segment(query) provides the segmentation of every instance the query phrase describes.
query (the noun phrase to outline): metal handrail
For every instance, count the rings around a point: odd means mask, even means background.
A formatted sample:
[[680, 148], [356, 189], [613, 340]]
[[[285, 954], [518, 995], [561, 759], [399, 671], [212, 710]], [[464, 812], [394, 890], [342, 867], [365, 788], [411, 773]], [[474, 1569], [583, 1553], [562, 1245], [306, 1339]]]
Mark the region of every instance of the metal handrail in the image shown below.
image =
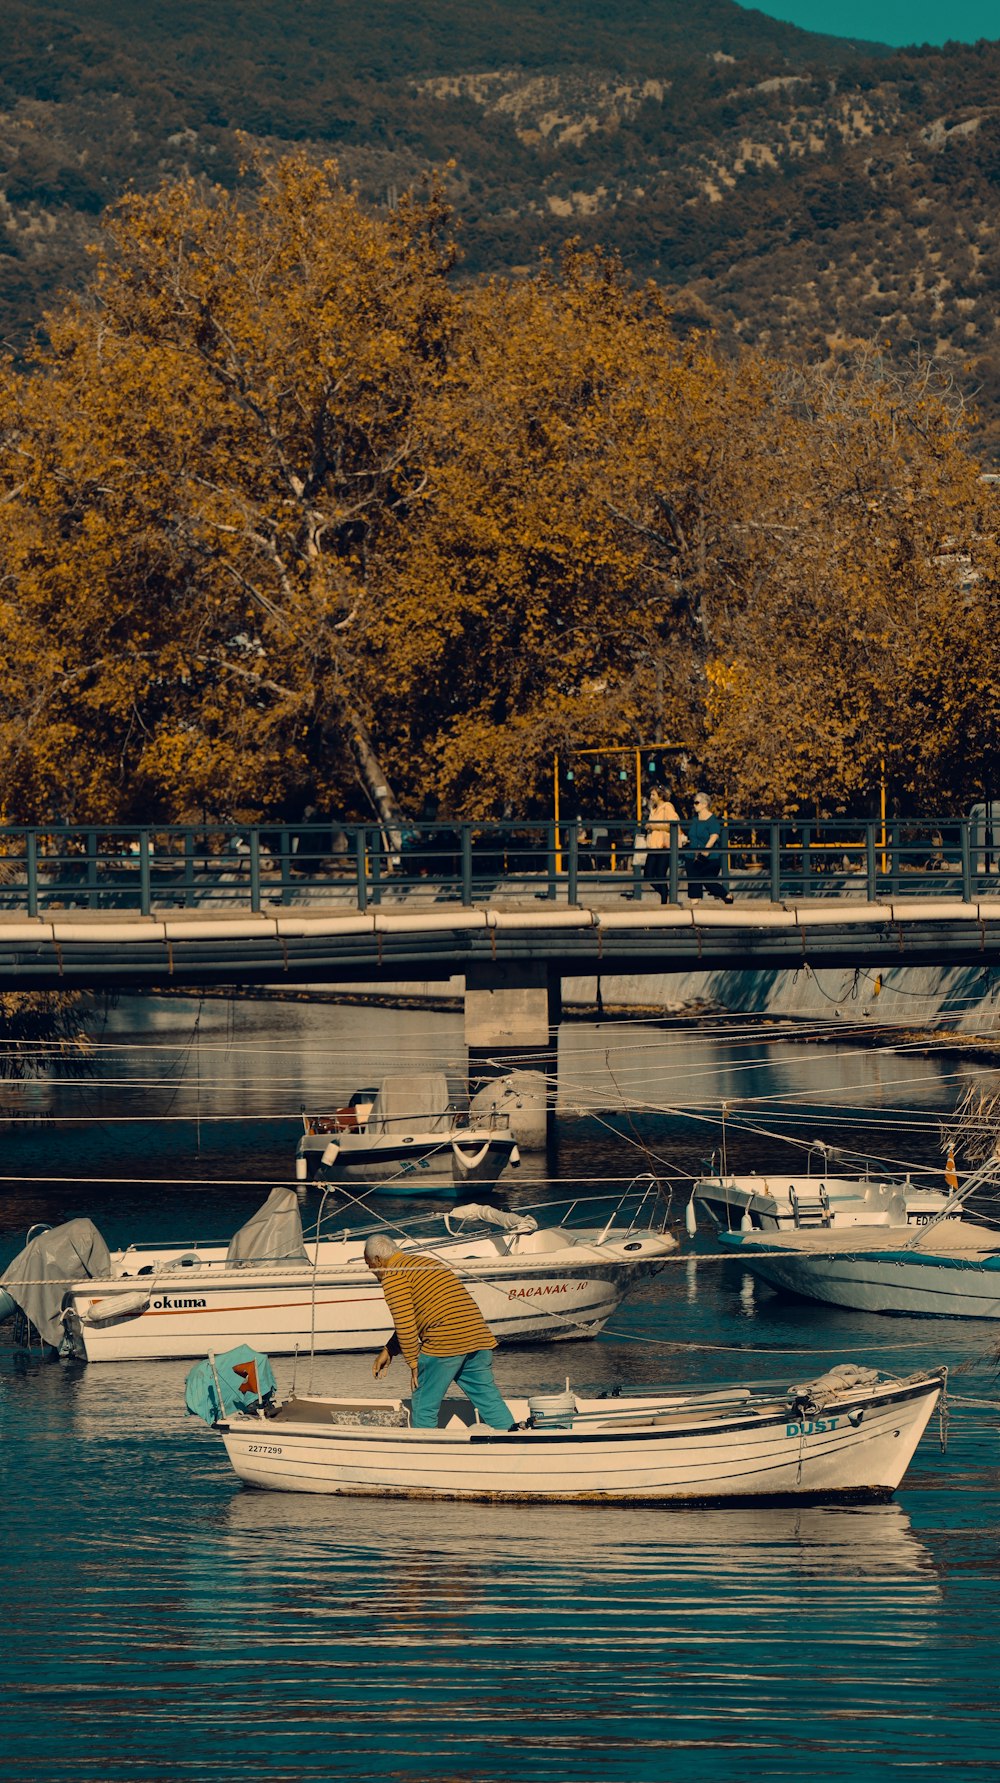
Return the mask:
[[[692, 872], [691, 849], [681, 846], [679, 825], [671, 825], [670, 845], [656, 865], [660, 878], [650, 887], [648, 848], [635, 820], [594, 815], [564, 819], [411, 823], [397, 845], [375, 824], [44, 825], [0, 827], [0, 911], [42, 918], [51, 909], [128, 910], [151, 916], [154, 910], [238, 906], [256, 912], [325, 899], [363, 911], [414, 893], [465, 907], [481, 905], [513, 888], [516, 894], [576, 906], [601, 898], [659, 896], [676, 905]], [[741, 896], [779, 902], [807, 897], [922, 898], [954, 896], [967, 903], [1000, 890], [1000, 844], [983, 818], [931, 816], [889, 820], [720, 818], [721, 886]]]

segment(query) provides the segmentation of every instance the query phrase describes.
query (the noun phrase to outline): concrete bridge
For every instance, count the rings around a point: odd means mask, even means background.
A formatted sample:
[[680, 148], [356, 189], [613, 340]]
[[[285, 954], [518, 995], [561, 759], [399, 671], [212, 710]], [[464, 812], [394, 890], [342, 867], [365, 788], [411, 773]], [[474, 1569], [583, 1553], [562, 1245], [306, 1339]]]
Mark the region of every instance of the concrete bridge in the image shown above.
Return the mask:
[[474, 978], [525, 982], [600, 975], [835, 966], [1000, 965], [1000, 897], [974, 902], [911, 899], [880, 902], [829, 900], [775, 906], [757, 899], [744, 905], [628, 908], [606, 901], [571, 908], [520, 904], [515, 900], [464, 909], [433, 909], [418, 898], [403, 898], [370, 911], [318, 905], [256, 913], [236, 905], [206, 911], [100, 912], [52, 911], [32, 918], [0, 912], [0, 989], [14, 990], [318, 983], [365, 984]]
[[609, 900], [577, 907], [508, 901], [470, 908], [436, 909], [414, 894], [366, 912], [336, 904], [255, 912], [234, 904], [208, 911], [97, 912], [49, 911], [43, 916], [0, 915], [0, 989], [134, 989], [208, 985], [379, 984], [465, 979], [465, 1035], [471, 1050], [495, 1056], [545, 1048], [559, 1016], [562, 978], [676, 972], [836, 966], [1000, 966], [1000, 900], [909, 899], [873, 903], [835, 898], [777, 906], [757, 899], [744, 904], [636, 907]]
[[674, 833], [660, 896], [646, 883], [633, 825], [560, 825], [464, 825], [393, 839], [371, 826], [310, 826], [296, 832], [199, 828], [0, 830], [0, 990], [165, 988], [204, 985], [382, 984], [465, 979], [466, 1040], [476, 1053], [546, 1047], [564, 978], [810, 967], [993, 966], [1000, 964], [1000, 883], [990, 837], [974, 820], [926, 819], [911, 826], [752, 823], [725, 826], [724, 875], [733, 903], [683, 901], [683, 855]]

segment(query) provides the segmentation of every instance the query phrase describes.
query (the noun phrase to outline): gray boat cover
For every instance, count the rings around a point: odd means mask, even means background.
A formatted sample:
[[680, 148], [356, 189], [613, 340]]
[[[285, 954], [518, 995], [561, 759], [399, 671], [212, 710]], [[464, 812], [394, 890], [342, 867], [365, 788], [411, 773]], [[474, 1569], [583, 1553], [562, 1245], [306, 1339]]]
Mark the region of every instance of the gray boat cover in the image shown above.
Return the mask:
[[58, 1349], [65, 1334], [61, 1314], [64, 1294], [71, 1284], [84, 1279], [105, 1278], [111, 1274], [111, 1261], [108, 1246], [90, 1219], [78, 1218], [39, 1234], [31, 1240], [7, 1268], [0, 1282], [45, 1342]]
[[374, 1101], [368, 1123], [369, 1130], [409, 1131], [429, 1133], [448, 1132], [453, 1117], [449, 1112], [450, 1095], [447, 1077], [444, 1072], [397, 1074], [384, 1080]]
[[298, 1197], [294, 1189], [280, 1186], [274, 1188], [261, 1208], [233, 1236], [228, 1247], [226, 1262], [230, 1265], [271, 1261], [309, 1261], [304, 1244]]

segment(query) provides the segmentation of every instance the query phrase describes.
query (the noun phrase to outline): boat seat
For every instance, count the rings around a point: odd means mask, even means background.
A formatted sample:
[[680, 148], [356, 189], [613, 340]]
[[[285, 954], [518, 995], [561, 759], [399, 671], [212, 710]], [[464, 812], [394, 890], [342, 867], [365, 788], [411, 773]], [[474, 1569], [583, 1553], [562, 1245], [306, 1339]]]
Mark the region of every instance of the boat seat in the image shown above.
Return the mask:
[[514, 1255], [532, 1254], [560, 1251], [566, 1248], [572, 1241], [564, 1235], [551, 1230], [542, 1229], [534, 1232], [515, 1235], [511, 1245], [511, 1250]]
[[[466, 1429], [478, 1426], [481, 1422], [478, 1412], [471, 1404], [456, 1406], [454, 1401], [446, 1401], [442, 1409], [442, 1413], [439, 1417], [438, 1427], [448, 1430]], [[445, 1419], [443, 1415], [445, 1410], [450, 1410], [450, 1415]]]
[[293, 1396], [278, 1408], [271, 1421], [322, 1424], [409, 1425], [409, 1411], [401, 1400], [380, 1402], [299, 1398]]

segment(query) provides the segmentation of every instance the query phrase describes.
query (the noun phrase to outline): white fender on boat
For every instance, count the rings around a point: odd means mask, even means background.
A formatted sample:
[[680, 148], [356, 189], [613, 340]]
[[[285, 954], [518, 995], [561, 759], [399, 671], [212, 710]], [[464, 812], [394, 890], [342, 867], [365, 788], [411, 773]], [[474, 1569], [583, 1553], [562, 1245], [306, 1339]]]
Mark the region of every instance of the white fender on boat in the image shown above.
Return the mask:
[[321, 1163], [325, 1166], [332, 1166], [336, 1161], [339, 1155], [340, 1145], [336, 1140], [331, 1140], [323, 1151], [321, 1158]]
[[295, 1176], [297, 1181], [306, 1181], [308, 1176], [308, 1164], [306, 1156], [296, 1156], [295, 1163]]
[[111, 1295], [103, 1297], [83, 1312], [80, 1319], [83, 1324], [93, 1326], [104, 1326], [128, 1320], [142, 1315], [149, 1308], [150, 1298], [148, 1293], [135, 1292], [121, 1295]]
[[741, 1218], [740, 1227], [740, 1232], [748, 1232], [753, 1230], [753, 1223], [752, 1218], [748, 1210], [745, 1210]]
[[463, 1172], [472, 1172], [479, 1168], [484, 1161], [490, 1148], [491, 1141], [488, 1137], [476, 1152], [471, 1157], [463, 1152], [457, 1140], [452, 1138], [452, 1148], [456, 1161]]
[[693, 1193], [687, 1204], [685, 1212], [685, 1225], [688, 1236], [693, 1238], [697, 1233], [698, 1228], [696, 1212]]

